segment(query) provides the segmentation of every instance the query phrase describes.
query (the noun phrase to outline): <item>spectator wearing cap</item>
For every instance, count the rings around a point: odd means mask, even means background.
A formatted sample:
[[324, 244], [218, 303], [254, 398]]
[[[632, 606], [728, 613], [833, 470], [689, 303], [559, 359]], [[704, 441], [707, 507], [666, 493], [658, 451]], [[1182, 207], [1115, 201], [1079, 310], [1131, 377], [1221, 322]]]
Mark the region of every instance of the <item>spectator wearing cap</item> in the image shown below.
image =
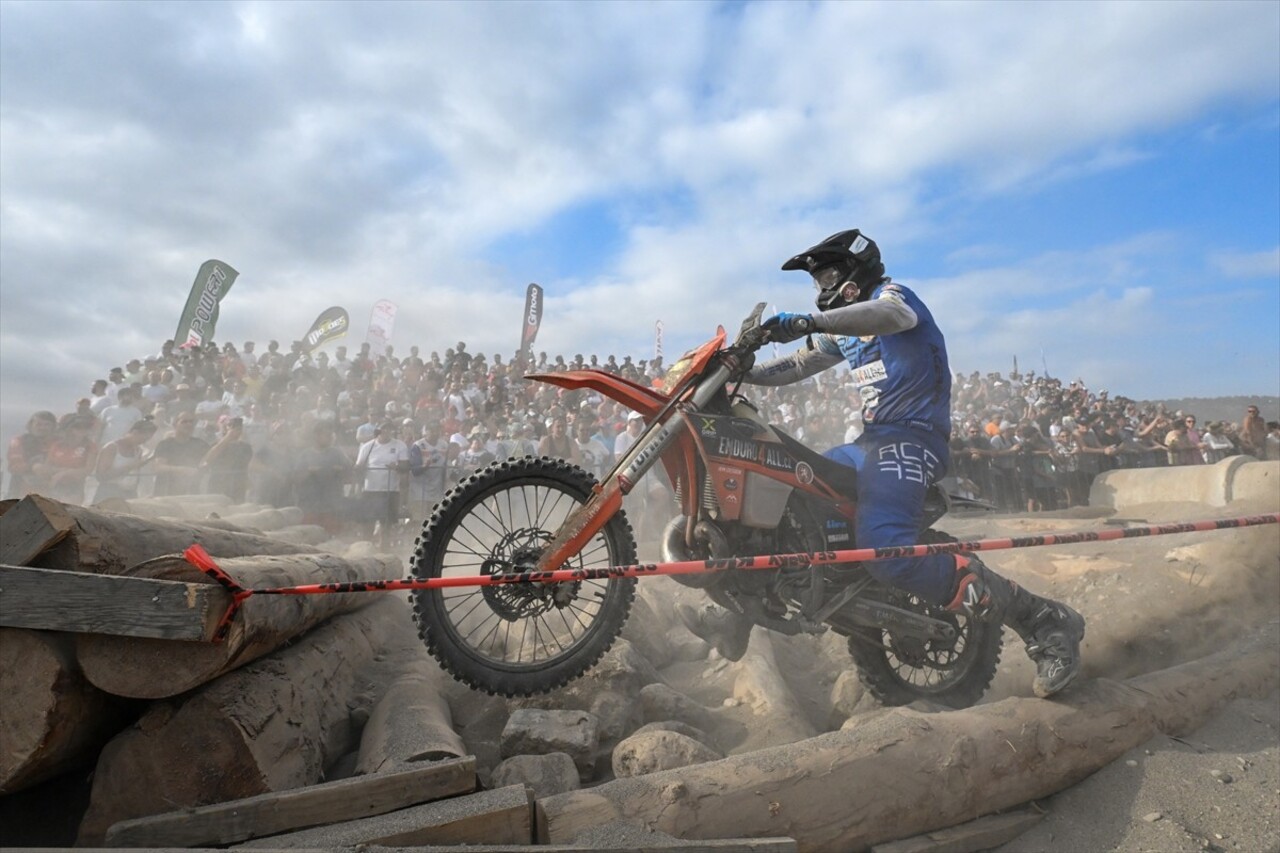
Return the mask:
[[645, 427], [643, 416], [638, 412], [633, 411], [628, 414], [624, 431], [618, 434], [615, 440], [613, 449], [614, 459], [618, 459], [628, 452], [635, 442], [643, 432]]
[[124, 384], [129, 385], [136, 383], [141, 383], [145, 381], [147, 372], [144, 368], [144, 363], [135, 357], [126, 363], [126, 370], [123, 378]]
[[1201, 453], [1206, 464], [1213, 464], [1237, 452], [1237, 448], [1225, 432], [1225, 423], [1218, 421], [1211, 421], [1205, 426], [1206, 431], [1202, 438], [1202, 446]]
[[173, 399], [166, 405], [166, 410], [170, 418], [170, 422], [174, 421], [181, 414], [194, 414], [198, 399], [196, 392], [192, 389], [191, 385], [185, 382], [180, 382], [175, 386]]
[[990, 472], [993, 494], [998, 505], [1007, 510], [1014, 511], [1020, 510], [1019, 486], [1017, 472], [1017, 457], [1018, 449], [1016, 426], [1012, 421], [999, 421], [997, 434], [989, 439], [990, 449], [984, 453], [990, 460]]
[[94, 497], [94, 504], [113, 498], [134, 498], [138, 496], [139, 475], [142, 468], [151, 461], [152, 456], [144, 446], [156, 434], [157, 428], [151, 417], [145, 417], [133, 424], [124, 436], [103, 446], [97, 456], [94, 468], [94, 474], [98, 484]]
[[363, 490], [361, 499], [363, 507], [361, 518], [367, 527], [366, 533], [370, 538], [377, 536], [381, 547], [386, 548], [391, 544], [393, 531], [400, 519], [400, 473], [409, 470], [410, 459], [407, 445], [396, 437], [397, 427], [393, 421], [386, 421], [378, 427], [374, 438], [360, 446], [356, 460], [356, 471]]
[[513, 455], [518, 457], [527, 456], [536, 456], [538, 452], [537, 427], [532, 423], [527, 422], [519, 425]]
[[114, 403], [114, 397], [108, 393], [108, 382], [104, 379], [99, 379], [94, 381], [91, 387], [90, 406], [91, 412], [96, 415], [100, 415], [103, 410]]
[[38, 411], [29, 418], [25, 433], [11, 438], [7, 450], [7, 466], [10, 477], [7, 495], [9, 499], [19, 499], [34, 491], [47, 489], [47, 480], [36, 473], [36, 466], [44, 464], [57, 429], [57, 418], [51, 411]]
[[129, 384], [126, 380], [124, 369], [120, 367], [114, 367], [109, 370], [107, 393], [111, 398], [113, 402], [117, 399], [118, 392], [121, 387], [125, 387]]
[[495, 458], [493, 453], [488, 450], [486, 446], [487, 434], [484, 427], [477, 425], [470, 432], [467, 438], [467, 447], [457, 454], [456, 465], [460, 476], [464, 477], [493, 462]]

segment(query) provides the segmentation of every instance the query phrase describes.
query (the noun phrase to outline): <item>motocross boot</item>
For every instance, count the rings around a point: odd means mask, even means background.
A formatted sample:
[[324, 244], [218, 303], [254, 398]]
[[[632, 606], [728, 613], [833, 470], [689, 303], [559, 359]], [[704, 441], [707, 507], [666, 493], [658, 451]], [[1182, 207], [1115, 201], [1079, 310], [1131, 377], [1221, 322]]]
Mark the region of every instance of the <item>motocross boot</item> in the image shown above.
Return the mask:
[[956, 554], [956, 570], [955, 593], [945, 609], [962, 612], [979, 621], [1001, 623], [1013, 629], [1024, 641], [1028, 655], [1036, 665], [1037, 673], [1033, 683], [1033, 691], [1039, 698], [1047, 698], [1068, 686], [1078, 674], [1081, 664], [1080, 644], [1085, 634], [1085, 620], [1078, 612], [1066, 605], [1031, 593], [1015, 583], [997, 574], [975, 557]]
[[725, 659], [736, 662], [745, 655], [754, 623], [747, 617], [728, 609], [709, 604], [700, 609], [681, 603], [676, 608], [677, 615], [688, 630], [714, 647]]

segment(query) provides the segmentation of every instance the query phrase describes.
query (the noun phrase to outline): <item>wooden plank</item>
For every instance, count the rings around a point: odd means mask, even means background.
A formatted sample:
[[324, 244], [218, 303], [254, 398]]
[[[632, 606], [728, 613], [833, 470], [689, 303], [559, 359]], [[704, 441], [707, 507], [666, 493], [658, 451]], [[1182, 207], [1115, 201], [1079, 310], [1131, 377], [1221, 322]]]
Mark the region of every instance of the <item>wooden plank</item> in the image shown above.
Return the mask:
[[209, 641], [231, 598], [221, 587], [209, 584], [122, 577], [8, 565], [0, 565], [0, 626], [82, 633], [93, 633], [188, 641]]
[[997, 815], [990, 815], [949, 828], [937, 830], [908, 838], [874, 845], [870, 853], [975, 853], [1005, 844], [1028, 830], [1042, 819], [1043, 814], [1030, 809], [1025, 809]]
[[531, 790], [524, 785], [514, 785], [499, 789], [425, 804], [374, 817], [330, 825], [265, 838], [242, 845], [238, 849], [328, 848], [372, 845], [411, 847], [457, 844], [533, 844], [533, 799]]
[[75, 525], [75, 521], [59, 504], [37, 495], [29, 495], [0, 517], [0, 564], [23, 566], [28, 564], [42, 553], [66, 537]]
[[106, 843], [113, 847], [182, 847], [229, 844], [329, 823], [376, 816], [411, 806], [474, 791], [476, 784], [474, 755], [420, 766], [412, 770], [355, 777], [302, 788], [268, 793], [248, 798], [114, 823], [106, 834]]
[[[369, 846], [361, 848], [361, 853], [797, 853], [798, 846], [795, 840], [787, 837], [769, 838], [697, 840], [688, 841], [664, 838], [649, 844], [624, 841], [617, 844], [596, 843], [543, 845], [539, 844], [491, 844], [431, 845], [408, 848]], [[86, 853], [77, 849], [74, 853]], [[294, 849], [288, 853], [300, 853]]]

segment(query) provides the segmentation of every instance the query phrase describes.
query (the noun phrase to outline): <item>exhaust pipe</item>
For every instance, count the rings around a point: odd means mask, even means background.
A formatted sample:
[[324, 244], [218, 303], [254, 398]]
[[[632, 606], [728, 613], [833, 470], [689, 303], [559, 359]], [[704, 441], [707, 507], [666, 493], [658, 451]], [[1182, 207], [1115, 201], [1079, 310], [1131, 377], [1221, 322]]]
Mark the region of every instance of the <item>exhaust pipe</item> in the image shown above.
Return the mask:
[[[718, 559], [732, 556], [730, 547], [722, 531], [712, 523], [704, 520], [694, 525], [693, 536], [696, 543], [705, 547], [701, 555], [694, 555], [686, 542], [687, 518], [681, 514], [669, 522], [664, 529], [660, 549], [660, 554], [663, 562], [682, 562], [699, 559]], [[693, 588], [704, 589], [717, 584], [720, 579], [716, 573], [673, 575], [673, 579], [682, 584]]]

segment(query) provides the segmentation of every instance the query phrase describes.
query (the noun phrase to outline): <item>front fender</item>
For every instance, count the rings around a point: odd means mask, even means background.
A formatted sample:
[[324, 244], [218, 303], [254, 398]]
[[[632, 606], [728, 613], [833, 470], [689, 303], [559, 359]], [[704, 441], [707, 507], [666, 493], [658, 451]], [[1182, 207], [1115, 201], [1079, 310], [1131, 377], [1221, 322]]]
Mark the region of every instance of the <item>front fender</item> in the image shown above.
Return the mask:
[[564, 372], [527, 374], [524, 378], [549, 384], [571, 390], [586, 389], [595, 391], [640, 413], [649, 421], [668, 403], [669, 398], [655, 389], [641, 385], [619, 376], [598, 369], [588, 369]]

